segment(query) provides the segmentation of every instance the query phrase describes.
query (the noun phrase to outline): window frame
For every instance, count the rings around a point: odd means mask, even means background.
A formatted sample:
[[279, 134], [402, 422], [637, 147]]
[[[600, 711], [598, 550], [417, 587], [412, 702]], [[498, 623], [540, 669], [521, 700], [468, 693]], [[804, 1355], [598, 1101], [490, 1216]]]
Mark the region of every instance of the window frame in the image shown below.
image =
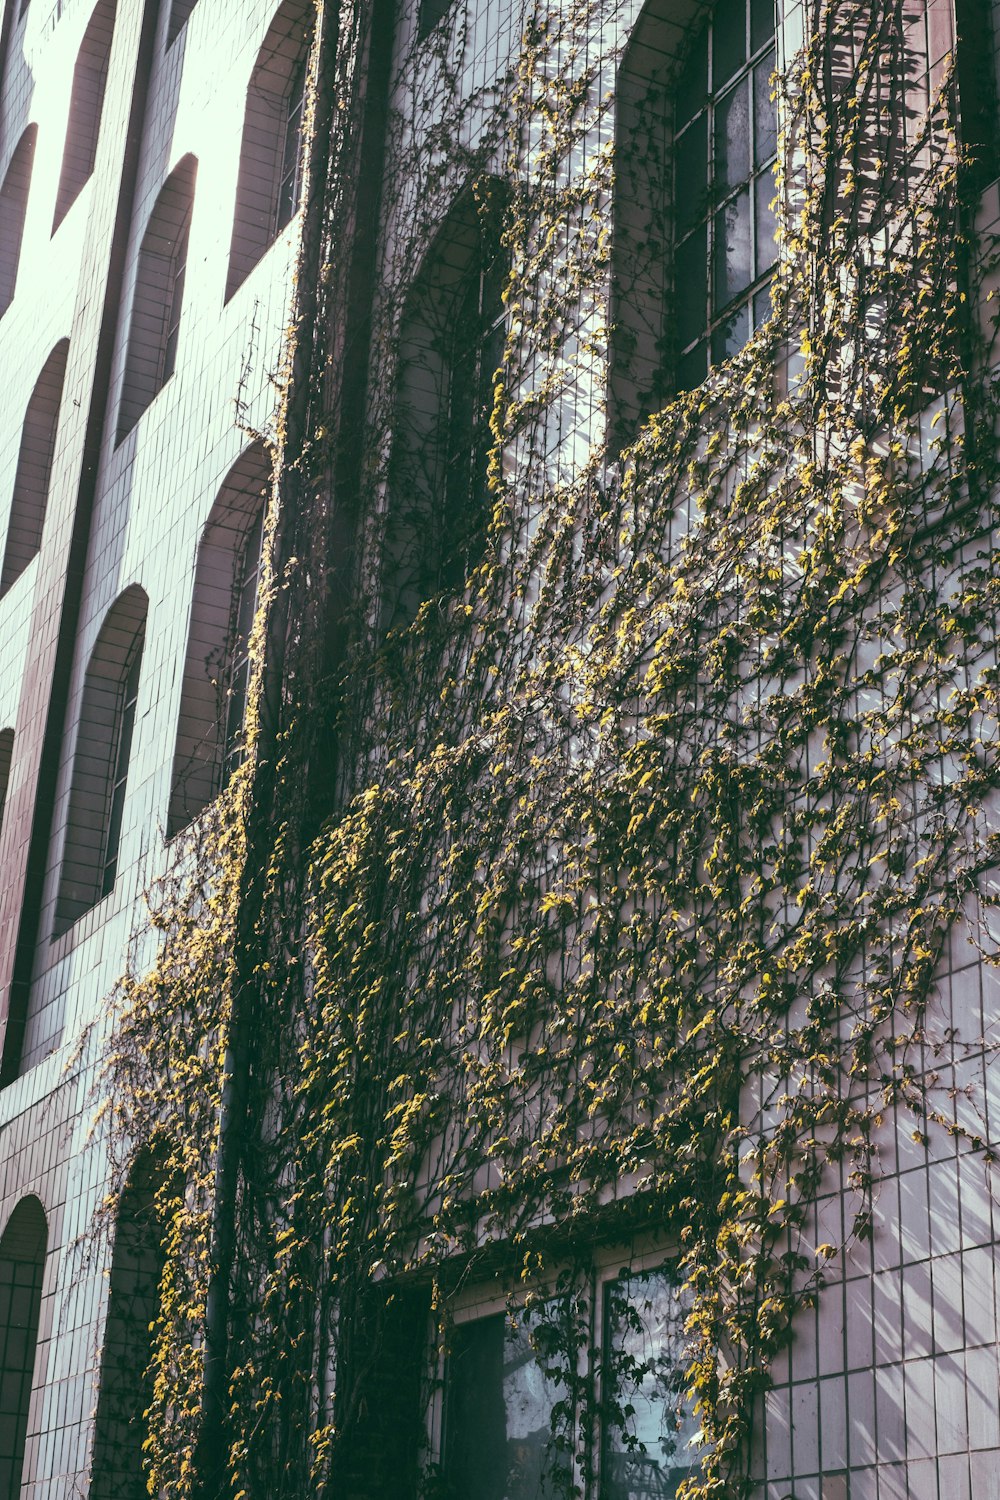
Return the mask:
[[[604, 1245], [593, 1247], [586, 1288], [589, 1299], [589, 1333], [587, 1346], [580, 1349], [575, 1374], [582, 1380], [587, 1377], [589, 1360], [596, 1397], [591, 1431], [583, 1430], [584, 1414], [575, 1409], [573, 1421], [572, 1481], [588, 1500], [600, 1500], [604, 1494], [602, 1468], [606, 1432], [602, 1415], [603, 1393], [601, 1383], [606, 1331], [605, 1299], [609, 1286], [626, 1274], [637, 1276], [675, 1267], [679, 1251], [675, 1240], [665, 1234], [653, 1232], [629, 1244]], [[501, 1284], [467, 1287], [454, 1295], [447, 1309], [453, 1328], [508, 1313], [534, 1296], [559, 1296], [557, 1284], [560, 1272], [570, 1269], [557, 1264], [542, 1278], [513, 1283], [517, 1290], [506, 1291]], [[429, 1326], [430, 1370], [430, 1396], [426, 1418], [426, 1452], [429, 1465], [441, 1467], [445, 1459], [446, 1413], [448, 1398], [448, 1355], [433, 1335], [433, 1315]], [[580, 1463], [581, 1450], [593, 1453], [595, 1463], [593, 1488], [589, 1487]]]

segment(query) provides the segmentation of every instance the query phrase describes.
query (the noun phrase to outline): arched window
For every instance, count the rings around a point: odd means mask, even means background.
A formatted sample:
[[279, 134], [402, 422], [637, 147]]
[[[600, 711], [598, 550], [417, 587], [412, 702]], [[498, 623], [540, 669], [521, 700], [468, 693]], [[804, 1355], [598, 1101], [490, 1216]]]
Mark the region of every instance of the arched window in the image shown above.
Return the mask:
[[270, 488], [271, 462], [264, 444], [256, 443], [233, 465], [214, 504], [199, 547], [183, 681], [168, 822], [168, 837], [187, 825], [227, 783], [243, 756], [243, 732], [249, 672], [248, 644], [258, 596], [264, 512]]
[[384, 627], [408, 625], [422, 602], [440, 592], [459, 588], [480, 555], [489, 506], [487, 469], [494, 377], [503, 357], [505, 332], [502, 294], [508, 267], [499, 236], [505, 197], [501, 185], [489, 179], [463, 194], [453, 207], [422, 264], [407, 296], [400, 325], [400, 362], [395, 412], [383, 595]]
[[24, 1198], [15, 1208], [0, 1239], [0, 1494], [13, 1497], [20, 1495], [38, 1331], [47, 1236], [46, 1218], [37, 1197]]
[[176, 167], [161, 190], [144, 233], [138, 257], [132, 315], [122, 388], [117, 436], [120, 443], [174, 372], [183, 304], [188, 244], [197, 162], [190, 154]]
[[61, 340], [51, 352], [32, 391], [23, 423], [3, 560], [0, 570], [0, 597], [4, 596], [39, 551], [45, 518], [60, 406], [69, 346], [68, 340]]
[[6, 311], [14, 297], [29, 191], [37, 132], [37, 126], [33, 124], [26, 128], [16, 146], [0, 191], [0, 317]]
[[93, 171], [96, 155], [116, 12], [116, 0], [98, 0], [83, 38], [74, 71], [66, 140], [53, 220], [53, 233], [59, 225]]
[[671, 0], [647, 0], [629, 42], [618, 75], [610, 396], [610, 442], [630, 441], [640, 421], [674, 395], [699, 385], [711, 368], [737, 352], [770, 311], [769, 285], [776, 253], [773, 210], [777, 115], [770, 88], [776, 60], [774, 0], [721, 0], [707, 13], [687, 7], [688, 25]]
[[109, 1301], [95, 1425], [90, 1500], [140, 1500], [146, 1493], [142, 1443], [144, 1436], [143, 1416], [153, 1399], [151, 1365], [154, 1323], [160, 1308], [160, 1288], [165, 1261], [163, 1207], [165, 1175], [152, 1160], [139, 1162], [121, 1199], [117, 1218], [109, 1290]]
[[68, 929], [81, 915], [113, 889], [116, 878], [144, 643], [147, 597], [142, 589], [134, 586], [121, 595], [107, 615], [92, 654], [85, 678], [70, 795], [67, 832], [58, 892], [55, 929], [58, 934]]
[[11, 727], [0, 731], [0, 831], [2, 829], [8, 789], [14, 739], [14, 731]]
[[307, 0], [286, 0], [273, 19], [255, 63], [247, 93], [226, 297], [230, 298], [297, 210], [301, 178], [301, 129], [312, 4]]

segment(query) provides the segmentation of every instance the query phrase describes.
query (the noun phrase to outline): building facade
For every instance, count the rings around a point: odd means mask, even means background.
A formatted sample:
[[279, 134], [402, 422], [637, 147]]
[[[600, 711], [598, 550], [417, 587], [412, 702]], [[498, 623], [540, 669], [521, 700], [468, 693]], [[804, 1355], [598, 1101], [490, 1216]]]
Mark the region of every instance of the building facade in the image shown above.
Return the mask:
[[336, 6], [224, 0], [7, 0], [0, 42], [0, 536], [0, 970], [5, 1018], [0, 1124], [0, 1495], [450, 1496], [458, 1500], [730, 1494], [793, 1500], [992, 1500], [1000, 1495], [1000, 1403], [994, 1166], [998, 1135], [996, 498], [997, 76], [991, 8], [968, 0], [558, 0], [419, 0]]

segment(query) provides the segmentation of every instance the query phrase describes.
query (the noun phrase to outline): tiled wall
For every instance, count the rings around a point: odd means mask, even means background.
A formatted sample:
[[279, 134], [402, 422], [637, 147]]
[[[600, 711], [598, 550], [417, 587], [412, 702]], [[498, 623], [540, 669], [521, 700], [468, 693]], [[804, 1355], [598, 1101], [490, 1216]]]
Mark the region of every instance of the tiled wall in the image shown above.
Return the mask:
[[[89, 0], [34, 0], [20, 19], [20, 0], [8, 0], [8, 45], [0, 110], [0, 178], [26, 126], [39, 127], [16, 294], [0, 323], [0, 534], [5, 536], [25, 408], [46, 359], [60, 338], [71, 340], [42, 549], [0, 601], [0, 729], [16, 731], [0, 840], [0, 984], [23, 1024], [20, 1070], [0, 1093], [0, 1233], [19, 1200], [36, 1193], [47, 1217], [48, 1245], [23, 1494], [38, 1499], [84, 1493], [107, 1293], [107, 1248], [88, 1232], [107, 1185], [105, 1142], [91, 1131], [104, 1001], [120, 972], [130, 932], [143, 921], [143, 892], [170, 859], [165, 838], [198, 542], [224, 480], [250, 441], [235, 423], [237, 399], [247, 426], [266, 431], [274, 400], [271, 382], [288, 307], [294, 220], [226, 301], [245, 95], [259, 48], [279, 7], [273, 0], [198, 0], [170, 49], [165, 48], [169, 1], [119, 0], [96, 169], [53, 235], [52, 226], [75, 59], [94, 7]], [[982, 1165], [939, 1132], [927, 1148], [912, 1141], [910, 1120], [887, 1120], [878, 1141], [882, 1170], [874, 1238], [831, 1266], [831, 1284], [815, 1313], [804, 1314], [770, 1403], [760, 1462], [767, 1500], [1000, 1500], [1000, 1423], [993, 1201]], [[520, 1], [456, 0], [431, 37], [416, 43], [416, 6], [407, 1], [400, 21], [381, 271], [384, 287], [413, 274], [416, 205], [427, 218], [426, 245], [463, 185], [462, 168], [422, 159], [419, 131], [448, 63], [456, 68], [458, 94], [485, 101], [464, 117], [462, 146], [479, 141], [494, 86], [514, 54], [525, 10]], [[133, 584], [148, 595], [145, 648], [115, 891], [55, 938], [55, 908], [85, 670], [109, 608]], [[177, 369], [120, 443], [116, 439], [139, 245], [163, 182], [188, 153], [198, 161]], [[589, 353], [572, 365], [558, 419], [545, 435], [545, 458], [554, 474], [570, 470], [602, 442], [606, 286], [578, 315]], [[1000, 988], [964, 939], [952, 956], [946, 1019], [968, 1037], [997, 1038]], [[985, 1044], [961, 1059], [961, 1080], [985, 1106], [985, 1131], [1000, 1141], [1000, 1072]], [[597, 54], [626, 40], [639, 0], [609, 1], [587, 45]], [[842, 1236], [851, 1195], [832, 1186], [818, 1208], [817, 1243]], [[51, 837], [31, 839], [39, 777], [51, 790]], [[604, 113], [574, 172], [610, 142], [614, 112]], [[131, 194], [125, 145], [130, 116], [142, 126]], [[38, 936], [24, 953], [33, 915], [21, 907], [28, 874]], [[53, 693], [65, 696], [65, 719], [46, 730]], [[599, 70], [595, 90], [614, 90], [613, 59]], [[378, 316], [389, 329], [399, 308], [384, 297]], [[505, 143], [485, 166], [503, 171]]]

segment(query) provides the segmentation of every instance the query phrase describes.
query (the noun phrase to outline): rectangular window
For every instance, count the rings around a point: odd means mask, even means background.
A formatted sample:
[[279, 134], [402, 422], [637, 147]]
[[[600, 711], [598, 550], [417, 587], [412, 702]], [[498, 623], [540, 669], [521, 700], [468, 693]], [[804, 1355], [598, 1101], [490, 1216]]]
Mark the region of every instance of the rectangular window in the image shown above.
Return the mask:
[[[697, 1422], [685, 1394], [685, 1303], [667, 1267], [600, 1276], [578, 1301], [567, 1294], [525, 1311], [510, 1310], [457, 1323], [451, 1334], [445, 1367], [440, 1454], [444, 1492], [451, 1500], [548, 1500], [575, 1490], [590, 1500], [672, 1500], [682, 1479], [698, 1470]], [[596, 1412], [577, 1405], [577, 1390], [596, 1391]], [[583, 1471], [581, 1454], [595, 1452], [593, 1485]]]
[[459, 1324], [453, 1331], [447, 1363], [442, 1465], [447, 1492], [464, 1500], [541, 1500], [565, 1493], [557, 1481], [568, 1463], [566, 1421], [559, 1422], [559, 1404], [565, 1405], [569, 1386], [564, 1359], [548, 1331], [551, 1318], [562, 1321], [558, 1304], [549, 1304], [536, 1326], [531, 1318], [504, 1313]]
[[665, 1269], [626, 1273], [603, 1285], [601, 1500], [672, 1500], [680, 1481], [697, 1467], [698, 1451], [693, 1441], [698, 1427], [684, 1394], [684, 1308], [678, 1291]]
[[771, 96], [771, 78], [776, 66], [774, 0], [720, 0], [691, 45], [681, 76], [674, 107], [674, 297], [677, 359], [676, 388], [679, 393], [700, 384], [710, 368], [738, 352], [769, 312], [768, 287], [775, 259], [774, 174], [777, 140], [776, 106]]

